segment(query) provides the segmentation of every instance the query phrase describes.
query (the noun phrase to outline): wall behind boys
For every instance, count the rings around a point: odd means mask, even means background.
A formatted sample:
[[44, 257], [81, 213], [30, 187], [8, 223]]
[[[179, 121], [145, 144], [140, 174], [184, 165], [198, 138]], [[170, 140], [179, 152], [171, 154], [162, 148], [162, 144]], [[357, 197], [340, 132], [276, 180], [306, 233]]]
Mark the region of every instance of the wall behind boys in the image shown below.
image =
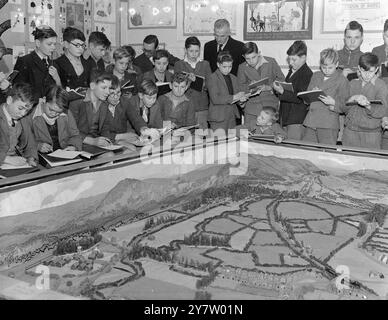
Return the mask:
[[2, 3], [6, 3], [0, 10], [0, 24], [10, 19], [11, 28], [4, 32], [1, 36], [1, 40], [7, 48], [13, 49], [13, 55], [6, 55], [0, 63], [0, 69], [3, 73], [12, 70], [18, 54], [24, 54], [30, 52], [34, 47], [33, 38], [31, 34], [35, 26], [43, 24], [52, 26], [58, 34], [58, 55], [62, 53], [62, 34], [66, 26], [73, 26], [82, 30], [87, 38], [92, 31], [103, 31], [108, 36], [112, 43], [113, 48], [117, 47], [120, 43], [120, 23], [117, 22], [120, 15], [119, 7], [120, 5], [120, 0], [1, 0]]
[[[141, 43], [146, 35], [151, 34], [156, 34], [161, 42], [166, 43], [166, 49], [178, 57], [183, 58], [184, 54], [184, 37], [182, 33], [183, 15], [183, 0], [177, 0], [177, 19], [178, 29], [148, 29], [138, 30], [128, 29], [128, 1], [121, 1], [121, 38], [123, 44], [137, 44]], [[313, 40], [306, 40], [309, 49], [308, 58], [308, 62], [310, 66], [318, 67], [319, 61], [319, 52], [328, 47], [333, 47], [340, 50], [343, 46], [343, 33], [333, 34], [321, 34], [322, 25], [323, 5], [323, 0], [314, 0]], [[256, 42], [264, 55], [272, 56], [277, 60], [280, 65], [287, 69], [286, 52], [293, 41], [284, 40], [286, 41], [258, 41]], [[244, 0], [228, 0], [234, 1], [238, 4], [237, 13], [237, 32], [233, 37], [243, 42], [244, 8]], [[382, 44], [382, 32], [376, 33], [366, 33], [364, 37], [364, 42], [362, 49], [364, 52], [369, 51], [374, 47]], [[199, 37], [203, 45], [206, 42], [215, 38], [211, 36], [207, 37]]]

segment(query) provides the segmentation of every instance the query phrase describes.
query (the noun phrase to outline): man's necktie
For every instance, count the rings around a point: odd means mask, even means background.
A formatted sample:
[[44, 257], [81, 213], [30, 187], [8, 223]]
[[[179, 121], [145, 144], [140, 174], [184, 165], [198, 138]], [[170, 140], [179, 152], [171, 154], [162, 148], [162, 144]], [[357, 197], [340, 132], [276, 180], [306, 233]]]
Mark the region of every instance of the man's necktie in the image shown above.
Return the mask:
[[220, 43], [218, 46], [218, 52], [217, 50], [218, 53], [222, 51], [222, 46]]
[[46, 58], [44, 58], [42, 59], [47, 68], [49, 68], [49, 64], [47, 56]]

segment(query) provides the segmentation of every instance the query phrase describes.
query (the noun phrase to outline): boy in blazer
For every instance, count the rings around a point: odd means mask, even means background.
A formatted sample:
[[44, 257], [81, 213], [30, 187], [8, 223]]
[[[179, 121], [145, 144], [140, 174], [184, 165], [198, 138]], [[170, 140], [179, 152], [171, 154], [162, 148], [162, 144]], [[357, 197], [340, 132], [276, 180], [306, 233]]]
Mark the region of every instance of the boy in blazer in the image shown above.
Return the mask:
[[42, 153], [49, 153], [59, 149], [71, 151], [82, 151], [82, 140], [74, 118], [70, 110], [65, 111], [68, 106], [68, 93], [61, 87], [57, 86], [53, 86], [48, 89], [47, 95], [41, 99], [39, 104], [35, 110], [33, 117], [33, 131], [38, 147], [38, 151]]
[[286, 131], [289, 139], [298, 140], [302, 140], [304, 133], [304, 128], [303, 124], [308, 111], [308, 106], [296, 95], [300, 92], [306, 91], [310, 83], [313, 73], [306, 63], [307, 55], [307, 47], [304, 41], [295, 41], [293, 45], [288, 49], [287, 53], [290, 63], [290, 69], [285, 81], [292, 83], [294, 92], [285, 90], [281, 85], [274, 82], [273, 86], [276, 92], [278, 93], [280, 101], [280, 123]]
[[[384, 66], [388, 72], [388, 18], [385, 22], [384, 26], [383, 35], [384, 44], [380, 46], [373, 48], [372, 53], [376, 55], [379, 59], [379, 65], [385, 64], [384, 65]], [[382, 78], [388, 86], [388, 77], [382, 77]]]
[[[90, 83], [90, 77], [91, 71], [89, 63], [82, 56], [86, 48], [84, 33], [79, 30], [71, 27], [65, 29], [63, 34], [65, 53], [60, 57], [56, 61], [59, 69], [58, 70], [63, 87], [71, 89], [84, 88], [88, 88]], [[81, 97], [70, 94], [69, 97], [69, 102], [80, 98]]]
[[35, 50], [29, 54], [18, 58], [14, 68], [15, 70], [19, 71], [19, 73], [14, 80], [14, 83], [27, 83], [32, 85], [34, 96], [33, 102], [38, 104], [39, 98], [43, 97], [48, 87], [53, 84], [61, 85], [61, 80], [58, 71], [58, 65], [53, 61], [52, 56], [56, 49], [57, 35], [54, 30], [47, 26], [41, 26], [36, 28], [33, 33], [35, 41]]
[[339, 118], [339, 114], [341, 113], [346, 101], [349, 97], [350, 93], [349, 81], [345, 78], [340, 70], [337, 70], [339, 63], [339, 57], [337, 52], [333, 49], [326, 49], [321, 52], [320, 66], [321, 70], [313, 74], [308, 90], [320, 89], [325, 92], [325, 96], [320, 97], [320, 102], [314, 102], [310, 105], [308, 113], [304, 122], [305, 127], [306, 127], [303, 140], [317, 143], [333, 145], [336, 144], [340, 127]]
[[211, 75], [207, 84], [210, 99], [209, 114], [209, 122], [212, 130], [223, 129], [226, 134], [228, 130], [236, 127], [236, 118], [241, 117], [235, 102], [244, 102], [247, 100], [247, 96], [244, 91], [241, 90], [236, 76], [231, 74], [233, 59], [229, 52], [222, 51], [218, 55], [217, 60], [218, 70]]
[[75, 119], [83, 141], [86, 144], [105, 147], [110, 145], [112, 142], [109, 138], [110, 134], [111, 118], [107, 116], [109, 111], [107, 104], [102, 102], [106, 101], [109, 95], [114, 75], [104, 72], [92, 72], [90, 87], [86, 94], [85, 98], [71, 102], [69, 108]]

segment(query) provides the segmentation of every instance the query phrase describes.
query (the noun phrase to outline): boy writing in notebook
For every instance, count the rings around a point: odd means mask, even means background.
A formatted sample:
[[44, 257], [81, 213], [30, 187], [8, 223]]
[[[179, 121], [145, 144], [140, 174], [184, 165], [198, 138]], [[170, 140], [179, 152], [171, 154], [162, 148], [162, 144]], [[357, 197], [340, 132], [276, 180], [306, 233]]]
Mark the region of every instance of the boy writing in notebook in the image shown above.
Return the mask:
[[337, 141], [339, 129], [340, 129], [339, 116], [346, 101], [349, 97], [349, 81], [344, 77], [342, 72], [338, 70], [339, 58], [338, 53], [333, 49], [326, 49], [321, 52], [320, 65], [321, 70], [313, 74], [308, 90], [318, 89], [325, 92], [325, 96], [320, 97], [320, 101], [311, 103], [307, 115], [304, 121], [305, 130], [303, 140], [316, 143], [335, 145]]
[[38, 159], [36, 142], [31, 131], [31, 119], [26, 116], [33, 106], [33, 90], [31, 86], [27, 84], [22, 83], [20, 84], [16, 84], [7, 92], [6, 102], [0, 106], [0, 165], [7, 164], [14, 166], [22, 166], [26, 165], [35, 166], [37, 165], [36, 159]]
[[40, 99], [40, 102], [35, 110], [33, 117], [33, 131], [38, 147], [38, 151], [42, 153], [50, 153], [59, 149], [62, 149], [68, 151], [78, 151], [82, 150], [82, 139], [71, 111], [67, 110], [68, 104], [68, 94], [66, 90], [59, 86], [54, 85], [49, 88], [44, 98]]
[[114, 75], [104, 72], [99, 72], [93, 71], [91, 77], [91, 82], [85, 98], [71, 102], [69, 108], [74, 117], [84, 144], [94, 145], [101, 147], [107, 147], [113, 142], [109, 139], [110, 131], [110, 117], [108, 117], [108, 105], [103, 103], [108, 98]]

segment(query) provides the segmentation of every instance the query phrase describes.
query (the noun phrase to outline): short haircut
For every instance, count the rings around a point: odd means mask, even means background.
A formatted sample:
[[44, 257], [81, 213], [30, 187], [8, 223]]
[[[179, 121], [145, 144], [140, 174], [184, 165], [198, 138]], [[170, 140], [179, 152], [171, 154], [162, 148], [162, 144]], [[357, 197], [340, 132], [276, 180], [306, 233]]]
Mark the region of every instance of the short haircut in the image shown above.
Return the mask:
[[57, 106], [61, 109], [67, 109], [68, 107], [69, 99], [69, 95], [67, 91], [63, 88], [61, 86], [55, 85], [51, 85], [48, 89], [45, 94], [46, 100], [46, 102], [51, 103], [56, 103]]
[[300, 57], [304, 55], [307, 55], [307, 46], [305, 42], [300, 40], [296, 41], [295, 41], [287, 51], [287, 55], [290, 56], [294, 56], [296, 55]]
[[84, 33], [78, 29], [71, 27], [67, 27], [64, 31], [63, 36], [63, 40], [70, 43], [71, 41], [75, 40], [79, 40], [85, 42], [86, 40]]
[[279, 120], [279, 114], [277, 110], [272, 106], [265, 106], [261, 109], [264, 111], [271, 114], [272, 116], [273, 121], [275, 121], [275, 122]]
[[166, 58], [169, 59], [169, 55], [168, 51], [167, 51], [163, 49], [159, 50], [156, 50], [153, 56], [154, 61], [158, 60], [162, 58]]
[[150, 96], [154, 95], [158, 93], [158, 88], [154, 81], [149, 79], [147, 79], [142, 81], [138, 89], [139, 89], [139, 93], [141, 93]]
[[171, 83], [175, 83], [174, 82], [179, 84], [184, 82], [188, 83], [189, 82], [188, 75], [182, 72], [177, 72], [176, 74], [175, 72], [172, 78]]
[[127, 49], [123, 47], [119, 47], [121, 48], [116, 49], [113, 54], [113, 57], [115, 61], [125, 58], [131, 58], [131, 56], [127, 50]]
[[194, 37], [190, 37], [186, 39], [185, 44], [185, 48], [188, 49], [192, 46], [197, 46], [201, 47], [201, 43], [199, 39], [198, 38], [193, 36]]
[[100, 45], [107, 49], [111, 46], [111, 42], [109, 40], [103, 32], [95, 31], [96, 32], [92, 32], [89, 37], [89, 44], [93, 44], [96, 46], [100, 46]]
[[359, 66], [365, 70], [365, 71], [369, 71], [371, 68], [380, 66], [379, 65], [379, 59], [376, 55], [369, 52], [362, 55], [359, 60]]
[[30, 104], [32, 103], [34, 98], [33, 95], [33, 89], [31, 85], [26, 83], [15, 83], [7, 92], [7, 97], [11, 97], [14, 100], [20, 100], [26, 103]]
[[149, 44], [153, 44], [155, 45], [155, 49], [157, 49], [159, 46], [159, 41], [157, 36], [155, 35], [149, 35], [144, 38], [143, 43]]
[[34, 35], [34, 40], [41, 40], [57, 37], [57, 33], [50, 27], [45, 25], [42, 25], [38, 27], [32, 32], [33, 37]]
[[136, 56], [136, 52], [133, 48], [132, 46], [128, 45], [122, 47], [125, 48], [129, 54], [130, 56], [130, 61], [133, 61], [134, 60]]
[[90, 81], [92, 83], [98, 84], [99, 82], [109, 81], [113, 82], [115, 76], [111, 73], [109, 73], [105, 71], [100, 71], [96, 69], [95, 69], [91, 72]]
[[247, 42], [249, 43], [245, 43], [242, 49], [242, 53], [244, 56], [253, 53], [258, 53], [258, 46], [253, 42]]
[[359, 22], [355, 21], [352, 21], [348, 23], [344, 31], [344, 35], [346, 35], [347, 31], [350, 30], [359, 30], [363, 36], [364, 31], [363, 27]]
[[228, 27], [226, 28], [230, 29], [230, 24], [228, 20], [224, 19], [219, 19], [215, 21], [214, 25], [214, 29], [217, 30], [221, 29], [225, 27]]
[[339, 61], [339, 55], [337, 51], [332, 48], [330, 48], [323, 50], [320, 54], [320, 64], [326, 65], [329, 64], [337, 64]]
[[112, 74], [111, 85], [111, 89], [115, 90], [116, 89], [121, 87], [120, 81], [117, 76], [116, 76]]
[[384, 33], [388, 31], [388, 19], [386, 19], [384, 25], [384, 30], [383, 28]]
[[221, 64], [225, 62], [233, 62], [233, 58], [229, 51], [220, 51], [217, 57], [217, 63]]

